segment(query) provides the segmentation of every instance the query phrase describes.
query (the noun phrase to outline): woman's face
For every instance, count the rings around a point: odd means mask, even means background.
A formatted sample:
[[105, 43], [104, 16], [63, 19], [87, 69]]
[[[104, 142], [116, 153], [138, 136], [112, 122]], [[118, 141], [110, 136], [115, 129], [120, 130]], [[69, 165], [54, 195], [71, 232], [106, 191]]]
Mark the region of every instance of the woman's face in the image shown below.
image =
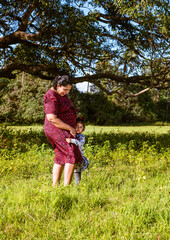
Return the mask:
[[72, 86], [70, 85], [64, 86], [60, 86], [58, 83], [57, 88], [57, 90], [56, 90], [59, 95], [64, 96], [68, 94], [71, 89]]

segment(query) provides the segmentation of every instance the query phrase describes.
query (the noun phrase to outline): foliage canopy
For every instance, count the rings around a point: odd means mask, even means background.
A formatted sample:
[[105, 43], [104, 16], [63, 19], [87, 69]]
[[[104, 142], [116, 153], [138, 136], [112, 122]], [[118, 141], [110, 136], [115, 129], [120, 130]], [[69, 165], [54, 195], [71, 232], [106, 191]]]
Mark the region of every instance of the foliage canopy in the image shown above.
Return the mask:
[[[65, 0], [61, 1], [57, 0], [1, 0], [0, 7], [0, 78], [15, 78], [17, 73], [23, 71], [40, 78], [50, 80], [58, 74], [68, 74], [72, 76], [75, 83], [86, 81], [91, 82], [108, 94], [119, 93], [120, 95], [125, 94], [124, 89], [128, 90], [128, 86], [135, 83], [139, 84], [141, 90], [137, 93], [129, 92], [125, 95], [135, 96], [154, 88], [160, 89], [169, 87], [170, 80], [169, 76], [168, 51], [169, 46], [168, 11], [168, 0], [148, 0], [141, 1], [119, 0]], [[109, 64], [109, 68], [105, 68], [105, 64]]]

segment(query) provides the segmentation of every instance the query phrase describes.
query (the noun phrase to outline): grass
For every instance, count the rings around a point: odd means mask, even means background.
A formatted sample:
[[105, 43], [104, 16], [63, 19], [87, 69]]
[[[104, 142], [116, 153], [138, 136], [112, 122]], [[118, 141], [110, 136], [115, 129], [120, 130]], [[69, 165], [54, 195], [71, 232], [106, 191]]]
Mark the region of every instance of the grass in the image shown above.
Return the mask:
[[168, 133], [166, 132], [170, 131], [170, 126], [110, 126], [94, 126], [90, 125], [86, 127], [85, 133], [89, 133], [94, 132], [98, 133], [102, 132], [103, 133], [105, 132], [110, 133], [108, 132], [123, 133], [140, 132], [157, 133]]
[[[74, 239], [79, 240], [108, 240], [112, 239], [119, 240], [169, 240], [169, 221], [168, 217], [169, 211], [169, 176], [168, 178], [169, 169], [170, 149], [167, 144], [164, 144], [160, 134], [150, 134], [150, 142], [145, 141], [145, 133], [121, 133], [121, 137], [127, 141], [121, 142], [118, 135], [100, 133], [95, 135], [89, 133], [88, 142], [85, 148], [85, 154], [90, 162], [90, 168], [82, 174], [82, 180], [78, 187], [75, 186], [74, 179], [71, 185], [64, 188], [62, 184], [55, 188], [52, 187], [51, 175], [54, 155], [52, 149], [47, 145], [38, 145], [30, 139], [35, 138], [35, 132], [30, 132], [30, 138], [25, 134], [18, 133], [17, 137], [26, 147], [17, 144], [17, 141], [4, 144], [1, 150], [0, 170], [1, 182], [0, 189], [1, 193], [0, 226], [0, 239], [4, 240], [8, 239], [31, 239], [70, 240]], [[135, 145], [141, 139], [143, 139], [140, 147], [136, 148]], [[10, 141], [11, 133], [7, 131], [6, 136]], [[167, 143], [169, 139], [168, 134], [164, 136]], [[38, 134], [36, 141], [38, 144], [38, 138], [42, 136]], [[14, 148], [9, 148], [12, 143]], [[159, 144], [161, 148], [157, 149]], [[61, 181], [63, 184], [63, 176]]]
[[[99, 126], [87, 125], [84, 133], [87, 134], [91, 133], [92, 132], [101, 133], [99, 132], [106, 133], [113, 132], [118, 133], [127, 132], [125, 133], [137, 132], [141, 132], [158, 133], [168, 133], [166, 132], [170, 131], [170, 126], [156, 126], [152, 125], [146, 126]], [[22, 130], [28, 130], [32, 129], [34, 131], [40, 131], [44, 128], [43, 127], [42, 125], [35, 125], [31, 126], [8, 126], [8, 128], [24, 131]]]

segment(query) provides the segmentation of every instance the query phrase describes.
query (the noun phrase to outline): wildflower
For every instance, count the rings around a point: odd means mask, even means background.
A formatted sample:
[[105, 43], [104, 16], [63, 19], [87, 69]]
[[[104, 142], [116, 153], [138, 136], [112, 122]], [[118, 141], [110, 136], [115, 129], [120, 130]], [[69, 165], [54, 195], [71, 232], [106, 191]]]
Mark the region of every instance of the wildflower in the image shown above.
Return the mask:
[[4, 140], [7, 141], [7, 139]]

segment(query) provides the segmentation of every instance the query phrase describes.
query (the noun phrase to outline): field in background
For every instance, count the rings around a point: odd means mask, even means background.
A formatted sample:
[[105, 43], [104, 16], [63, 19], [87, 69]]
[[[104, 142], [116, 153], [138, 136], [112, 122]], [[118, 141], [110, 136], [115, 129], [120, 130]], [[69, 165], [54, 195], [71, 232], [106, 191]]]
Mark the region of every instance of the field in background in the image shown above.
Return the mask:
[[120, 133], [125, 132], [129, 133], [134, 132], [141, 132], [158, 133], [168, 133], [166, 132], [170, 131], [170, 126], [110, 126], [94, 126], [90, 125], [86, 127], [85, 133], [97, 132], [96, 133], [104, 132], [102, 133], [107, 132], [107, 133], [112, 132]]
[[[158, 133], [168, 133], [166, 132], [170, 131], [170, 126], [99, 126], [87, 125], [85, 131], [84, 130], [85, 135], [86, 133], [88, 134], [92, 132], [100, 133], [101, 132], [108, 132], [106, 133], [113, 132], [117, 132], [115, 133], [124, 132], [130, 133], [133, 132], [141, 132]], [[10, 128], [18, 130], [28, 130], [32, 129], [33, 130], [37, 130], [39, 131], [43, 129], [43, 126], [41, 125], [34, 125], [32, 126], [8, 126], [8, 128]]]

